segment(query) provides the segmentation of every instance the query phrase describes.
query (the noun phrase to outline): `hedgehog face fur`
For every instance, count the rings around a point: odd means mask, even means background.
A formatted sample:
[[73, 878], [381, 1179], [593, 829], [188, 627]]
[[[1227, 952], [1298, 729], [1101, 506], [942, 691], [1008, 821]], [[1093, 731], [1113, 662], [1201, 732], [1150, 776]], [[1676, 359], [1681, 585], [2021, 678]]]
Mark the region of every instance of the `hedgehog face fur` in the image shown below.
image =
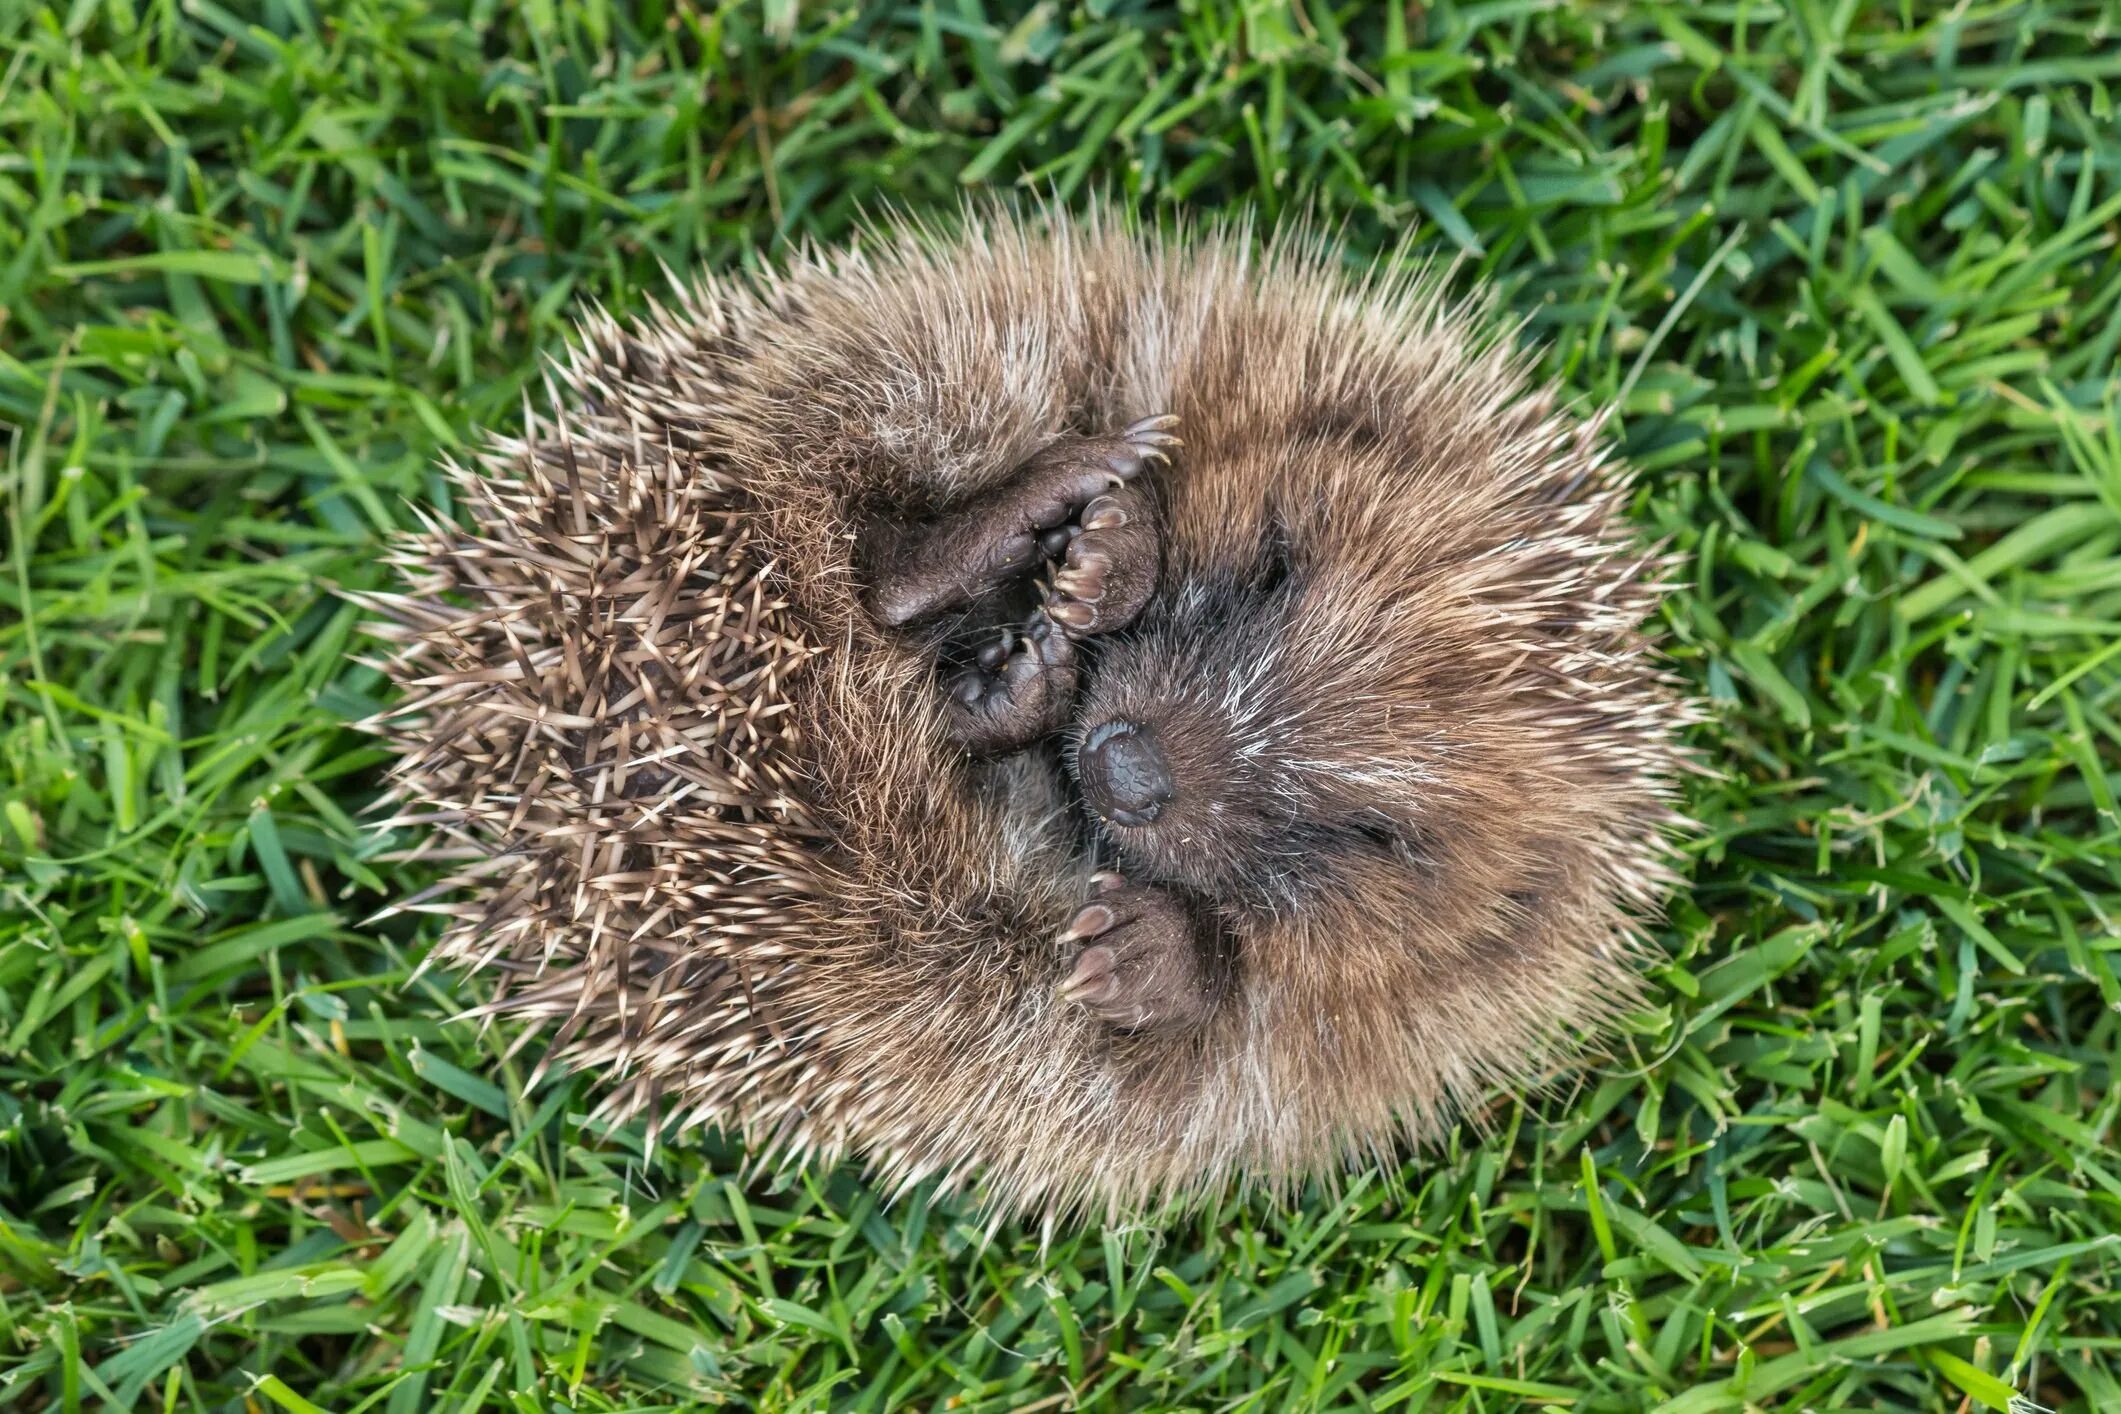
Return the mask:
[[1663, 562], [1634, 543], [1622, 513], [1626, 479], [1484, 325], [1419, 277], [1343, 278], [1321, 246], [1282, 241], [1259, 253], [1241, 233], [1164, 244], [1097, 216], [975, 220], [956, 238], [913, 231], [870, 250], [808, 257], [763, 285], [709, 284], [632, 329], [598, 318], [563, 376], [573, 393], [557, 415], [461, 474], [474, 530], [437, 524], [405, 548], [413, 592], [378, 598], [410, 697], [386, 724], [401, 751], [396, 788], [475, 854], [437, 957], [493, 971], [502, 987], [487, 1009], [556, 1022], [552, 1057], [614, 1072], [611, 1114], [651, 1109], [741, 1130], [761, 1151], [801, 1158], [861, 1153], [888, 1183], [979, 1187], [996, 1212], [1141, 1211], [1242, 1178], [1280, 1187], [1436, 1131], [1489, 1084], [1530, 1081], [1631, 1000], [1640, 926], [1664, 893], [1676, 731], [1691, 718], [1644, 639]]

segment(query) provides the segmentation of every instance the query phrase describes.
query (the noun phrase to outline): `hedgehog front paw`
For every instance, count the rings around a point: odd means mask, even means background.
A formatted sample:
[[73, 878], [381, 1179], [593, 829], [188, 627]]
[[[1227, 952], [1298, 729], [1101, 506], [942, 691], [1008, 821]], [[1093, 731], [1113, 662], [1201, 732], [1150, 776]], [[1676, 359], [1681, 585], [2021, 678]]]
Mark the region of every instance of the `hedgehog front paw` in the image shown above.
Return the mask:
[[[1162, 415], [1140, 420], [1115, 437], [1063, 437], [1037, 454], [1009, 481], [937, 525], [912, 535], [891, 556], [871, 594], [871, 608], [879, 620], [892, 628], [976, 600], [1013, 581], [1030, 575], [1048, 560], [1064, 561], [1079, 540], [1087, 541], [1080, 557], [1107, 556], [1107, 568], [1075, 566], [1081, 589], [1094, 591], [1130, 531], [1137, 540], [1146, 533], [1151, 562], [1145, 587], [1128, 590], [1145, 600], [1154, 583], [1155, 531], [1146, 500], [1120, 501], [1121, 519], [1095, 530], [1082, 521], [1091, 506], [1133, 482], [1151, 462], [1166, 461], [1179, 440], [1171, 433], [1175, 417]], [[1059, 608], [1093, 603], [1073, 595], [1057, 601]], [[1102, 513], [1110, 523], [1111, 506]]]
[[1173, 1034], [1197, 1029], [1211, 1017], [1220, 994], [1203, 960], [1195, 922], [1181, 900], [1161, 890], [1129, 884], [1117, 873], [1103, 872], [1093, 878], [1098, 895], [1080, 911], [1055, 941], [1063, 947], [1083, 943], [1058, 991], [1061, 1000], [1083, 1006], [1093, 1016], [1116, 1029], [1136, 1033]]
[[985, 757], [1017, 750], [1064, 727], [1068, 719], [1077, 684], [1075, 647], [1041, 609], [1020, 629], [1004, 629], [979, 650], [973, 662], [951, 675], [945, 682], [946, 710], [953, 733], [968, 752]]

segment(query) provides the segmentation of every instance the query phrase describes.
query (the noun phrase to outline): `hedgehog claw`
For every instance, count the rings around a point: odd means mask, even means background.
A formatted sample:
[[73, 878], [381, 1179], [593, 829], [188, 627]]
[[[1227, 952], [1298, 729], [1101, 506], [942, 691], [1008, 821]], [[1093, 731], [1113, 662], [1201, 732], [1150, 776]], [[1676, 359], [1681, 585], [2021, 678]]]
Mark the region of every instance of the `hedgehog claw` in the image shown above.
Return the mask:
[[1067, 928], [1055, 938], [1057, 943], [1064, 944], [1095, 937], [1111, 928], [1114, 924], [1115, 918], [1111, 910], [1101, 904], [1091, 904], [1080, 910]]
[[1061, 1000], [1068, 1003], [1088, 1005], [1100, 1005], [1111, 1001], [1118, 989], [1116, 971], [1117, 959], [1112, 949], [1104, 946], [1091, 946], [1080, 953], [1068, 977], [1064, 979], [1058, 991]]
[[1125, 434], [1125, 440], [1130, 449], [1143, 461], [1151, 460], [1169, 463], [1169, 451], [1183, 447], [1183, 441], [1170, 430], [1178, 424], [1177, 416], [1170, 414], [1162, 414], [1140, 420], [1128, 427]]
[[1130, 885], [1117, 873], [1102, 871], [1091, 878], [1099, 897], [1082, 908], [1054, 941], [1061, 947], [1082, 943], [1055, 993], [1063, 1003], [1082, 1006], [1095, 1018], [1121, 1031], [1172, 1034], [1196, 1029], [1212, 1015], [1220, 994], [1202, 959], [1194, 921], [1178, 898], [1159, 889]]

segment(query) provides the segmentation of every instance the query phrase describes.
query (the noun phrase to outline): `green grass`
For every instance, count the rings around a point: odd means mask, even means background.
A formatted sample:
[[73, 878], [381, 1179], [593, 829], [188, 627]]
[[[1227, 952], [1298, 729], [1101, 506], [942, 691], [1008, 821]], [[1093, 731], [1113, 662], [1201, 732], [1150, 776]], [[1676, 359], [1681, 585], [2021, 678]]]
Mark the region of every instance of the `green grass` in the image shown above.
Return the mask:
[[[2108, 4], [1823, 0], [1695, 5], [1104, 3], [1003, 13], [971, 0], [807, 10], [656, 5], [170, 0], [0, 8], [0, 1408], [633, 1410], [719, 1400], [778, 1408], [1516, 1409], [2002, 1409], [2012, 1389], [2057, 1409], [2121, 1408], [2117, 762], [2121, 762], [2121, 123], [2121, 14]], [[506, 1036], [447, 1022], [469, 990], [415, 971], [429, 933], [358, 921], [425, 880], [358, 824], [379, 756], [349, 725], [379, 703], [339, 586], [376, 585], [378, 538], [436, 492], [435, 456], [511, 416], [582, 299], [637, 309], [670, 267], [752, 265], [799, 239], [836, 239], [879, 201], [945, 210], [969, 189], [1137, 198], [1151, 213], [1315, 210], [1361, 255], [1413, 228], [1499, 292], [1575, 395], [1619, 403], [1645, 524], [1692, 556], [1694, 582], [1669, 611], [1677, 661], [1714, 701], [1689, 895], [1676, 902], [1650, 1009], [1581, 1082], [1492, 1108], [1446, 1152], [1283, 1209], [1247, 1200], [1169, 1227], [983, 1239], [970, 1210], [882, 1203], [853, 1171], [750, 1180], [717, 1143], [657, 1151], [585, 1127], [588, 1085], [526, 1090]]]

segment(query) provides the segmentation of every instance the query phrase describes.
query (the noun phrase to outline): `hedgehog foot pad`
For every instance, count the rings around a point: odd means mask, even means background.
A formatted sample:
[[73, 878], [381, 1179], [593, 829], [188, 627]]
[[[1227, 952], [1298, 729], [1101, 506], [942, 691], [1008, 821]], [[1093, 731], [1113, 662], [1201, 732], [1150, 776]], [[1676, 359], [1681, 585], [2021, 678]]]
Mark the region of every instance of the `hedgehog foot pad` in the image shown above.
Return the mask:
[[[1056, 592], [1056, 605], [1069, 615], [1061, 620], [1076, 636], [1118, 628], [1138, 611], [1154, 587], [1157, 538], [1148, 498], [1129, 485], [1151, 462], [1167, 460], [1177, 443], [1170, 415], [1139, 420], [1117, 436], [1061, 437], [1031, 458], [1011, 479], [940, 522], [907, 538], [880, 577], [871, 604], [879, 619], [893, 628], [969, 603], [1033, 573], [1050, 560], [1059, 561], [1070, 588]], [[1148, 560], [1147, 571], [1131, 561]]]
[[1193, 917], [1180, 899], [1160, 889], [1131, 884], [1117, 873], [1105, 872], [1093, 877], [1098, 895], [1082, 908], [1056, 940], [1062, 947], [1082, 943], [1058, 994], [1118, 1031], [1169, 1034], [1194, 1030], [1207, 1021], [1215, 1009], [1216, 987], [1202, 956]]

